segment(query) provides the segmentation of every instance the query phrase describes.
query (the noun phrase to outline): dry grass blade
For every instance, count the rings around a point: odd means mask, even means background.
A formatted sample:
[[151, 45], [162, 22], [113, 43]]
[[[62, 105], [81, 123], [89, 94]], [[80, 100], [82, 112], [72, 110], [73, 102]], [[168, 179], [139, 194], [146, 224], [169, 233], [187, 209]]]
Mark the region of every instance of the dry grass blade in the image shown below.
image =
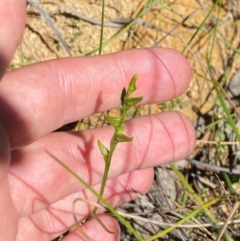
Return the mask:
[[[182, 228], [192, 229], [193, 228], [216, 227], [221, 225], [238, 224], [240, 223], [240, 219], [232, 220], [230, 220], [234, 214], [236, 210], [235, 204], [232, 210], [233, 211], [234, 211], [232, 215], [230, 217], [230, 214], [228, 218], [225, 222], [211, 223], [202, 223], [194, 224], [190, 223], [184, 224], [177, 224], [166, 222], [157, 221], [141, 217], [139, 217], [139, 215], [133, 213], [133, 214], [123, 212], [118, 210], [118, 213], [124, 217], [142, 221], [146, 223], [150, 222], [151, 223], [161, 226], [171, 227]], [[225, 226], [224, 228], [226, 228]], [[239, 206], [239, 203], [238, 204]], [[221, 234], [222, 236], [222, 233]]]
[[226, 221], [222, 227], [216, 240], [216, 241], [220, 241], [227, 227], [227, 226], [230, 222], [230, 221], [238, 208], [240, 203], [238, 200], [234, 205], [231, 211], [228, 216]]
[[231, 174], [235, 174], [240, 175], [240, 170], [238, 169], [232, 169], [224, 167], [222, 167], [215, 165], [210, 164], [201, 162], [190, 158], [186, 158], [187, 161], [197, 166], [200, 166], [206, 168], [215, 172], [222, 172]]
[[27, 2], [37, 9], [41, 15], [47, 22], [56, 36], [59, 41], [62, 45], [66, 51], [66, 53], [70, 56], [72, 56], [71, 52], [67, 44], [64, 40], [61, 34], [57, 28], [56, 27], [53, 20], [52, 19], [47, 11], [39, 4], [37, 0], [27, 0]]

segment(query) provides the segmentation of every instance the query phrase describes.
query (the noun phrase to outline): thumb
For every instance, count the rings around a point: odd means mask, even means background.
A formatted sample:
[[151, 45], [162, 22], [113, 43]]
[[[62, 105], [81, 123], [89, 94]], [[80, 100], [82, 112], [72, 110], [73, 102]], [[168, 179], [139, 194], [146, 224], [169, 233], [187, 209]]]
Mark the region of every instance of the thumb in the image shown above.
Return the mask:
[[[25, 22], [26, 0], [0, 0], [0, 80], [3, 75], [8, 65], [12, 58], [17, 47], [21, 40], [23, 33]], [[8, 139], [7, 135], [1, 123], [0, 124], [0, 212], [1, 216], [0, 221], [0, 240], [9, 241], [15, 241], [16, 237], [18, 221], [18, 216], [15, 208], [11, 200], [9, 186], [7, 176], [8, 178], [8, 172], [10, 161], [10, 151]]]
[[10, 161], [10, 149], [7, 135], [1, 123], [0, 124], [0, 212], [1, 216], [0, 221], [0, 240], [11, 241], [15, 241], [16, 239], [17, 228], [18, 222], [18, 215], [14, 206], [11, 199], [10, 194], [9, 186], [7, 176], [8, 178], [8, 172]]

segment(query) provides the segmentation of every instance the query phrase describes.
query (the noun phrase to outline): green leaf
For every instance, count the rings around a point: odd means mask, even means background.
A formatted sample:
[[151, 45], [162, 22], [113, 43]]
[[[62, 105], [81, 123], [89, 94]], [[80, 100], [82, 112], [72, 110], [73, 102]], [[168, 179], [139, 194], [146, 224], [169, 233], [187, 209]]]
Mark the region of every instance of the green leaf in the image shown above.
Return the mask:
[[97, 143], [98, 143], [99, 150], [100, 148], [101, 153], [104, 157], [105, 161], [107, 159], [109, 151], [108, 150], [101, 142], [99, 139]]
[[126, 95], [126, 90], [125, 87], [122, 91], [121, 95], [120, 104], [120, 109], [123, 109], [125, 99]]
[[124, 125], [123, 125], [119, 127], [118, 130], [119, 132], [123, 132], [124, 130]]
[[135, 98], [131, 98], [125, 99], [125, 103], [129, 106], [133, 106], [142, 101], [143, 97], [139, 97]]
[[109, 123], [110, 124], [116, 127], [119, 126], [120, 122], [121, 124], [121, 119], [119, 118], [108, 116], [106, 116], [106, 118]]
[[133, 140], [133, 137], [129, 137], [121, 133], [118, 133], [115, 137], [118, 142], [129, 142]]
[[123, 124], [115, 127], [116, 133], [122, 133], [124, 130], [124, 125]]
[[127, 96], [130, 96], [136, 89], [136, 81], [138, 77], [137, 73], [136, 75], [133, 76], [130, 82], [127, 92]]

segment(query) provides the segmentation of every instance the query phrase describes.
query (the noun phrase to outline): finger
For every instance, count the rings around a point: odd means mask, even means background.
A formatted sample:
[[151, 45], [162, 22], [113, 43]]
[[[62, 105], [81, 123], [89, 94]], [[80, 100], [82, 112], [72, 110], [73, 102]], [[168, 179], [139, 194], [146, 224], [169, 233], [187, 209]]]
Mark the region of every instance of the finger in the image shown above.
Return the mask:
[[[88, 238], [89, 237], [91, 238], [96, 241], [103, 241], [101, 240], [108, 241], [116, 241], [120, 240], [120, 228], [117, 222], [114, 218], [107, 215], [99, 215], [99, 217], [101, 221], [112, 233], [107, 232], [99, 223], [99, 222], [94, 219], [87, 222], [83, 224], [81, 228], [82, 228], [85, 234], [82, 234], [79, 229], [75, 230], [64, 238], [63, 237], [62, 241], [89, 241], [90, 239]], [[87, 233], [88, 237], [85, 237]]]
[[[55, 203], [46, 209], [27, 217], [20, 218], [17, 240], [28, 240], [43, 241], [51, 240], [56, 237], [65, 232], [76, 224], [73, 218], [73, 203], [77, 198], [79, 201], [75, 203], [75, 214], [78, 220], [80, 221], [88, 217], [95, 207], [79, 199], [82, 198], [94, 202], [98, 199], [88, 190], [81, 192], [77, 192]], [[153, 178], [153, 168], [149, 169], [141, 170], [131, 172], [112, 179], [108, 181], [105, 189], [104, 196], [112, 206], [118, 206], [131, 200], [137, 197], [135, 192], [131, 189], [139, 190], [139, 193], [144, 194], [150, 188]], [[93, 188], [98, 191], [100, 190], [100, 185], [98, 185]], [[99, 208], [97, 212], [103, 212], [103, 209]]]
[[[111, 126], [102, 128], [87, 130], [83, 132], [59, 133], [53, 133], [41, 139], [36, 143], [31, 145], [23, 151], [17, 150], [13, 152], [13, 157], [10, 171], [11, 175], [9, 179], [12, 189], [13, 199], [23, 210], [24, 215], [30, 214], [34, 211], [36, 212], [46, 207], [46, 203], [40, 203], [34, 207], [34, 210], [27, 208], [32, 207], [33, 200], [44, 200], [49, 205], [77, 190], [83, 189], [83, 186], [76, 181], [74, 177], [54, 160], [45, 152], [45, 148], [72, 169], [76, 171], [80, 177], [92, 185], [101, 182], [104, 166], [104, 162], [97, 145], [97, 141], [101, 140], [107, 147], [114, 129]], [[114, 153], [109, 175], [109, 178], [115, 177], [119, 175], [133, 170], [155, 166], [171, 161], [178, 160], [187, 156], [192, 152], [195, 144], [195, 133], [191, 123], [182, 114], [175, 112], [161, 114], [133, 119], [125, 124], [125, 134], [134, 137], [133, 141], [128, 143], [120, 143], [117, 147]]]
[[13, 241], [15, 241], [15, 239], [17, 231], [17, 225], [18, 215], [14, 206], [11, 199], [9, 191], [10, 187], [7, 178], [10, 160], [10, 149], [7, 136], [0, 122], [0, 134], [1, 138], [0, 143], [0, 194], [0, 211], [1, 215], [0, 224], [0, 240]]
[[1, 0], [0, 3], [0, 78], [1, 78], [6, 69], [10, 62], [13, 57], [14, 53], [20, 42], [22, 37], [25, 24], [26, 6], [26, 0]]
[[70, 58], [45, 62], [13, 71], [5, 76], [4, 80], [0, 89], [0, 97], [1, 95], [0, 108], [1, 118], [9, 136], [11, 147], [16, 148], [30, 143], [42, 136], [62, 126], [67, 123], [81, 119], [94, 113], [110, 109], [118, 106], [122, 89], [127, 86], [131, 78], [137, 73], [139, 76], [137, 84], [138, 88], [135, 95], [144, 97], [143, 103], [149, 103], [163, 101], [174, 98], [182, 93], [188, 85], [190, 78], [190, 71], [189, 64], [183, 56], [174, 50], [168, 49], [136, 49], [103, 56], [78, 58]]

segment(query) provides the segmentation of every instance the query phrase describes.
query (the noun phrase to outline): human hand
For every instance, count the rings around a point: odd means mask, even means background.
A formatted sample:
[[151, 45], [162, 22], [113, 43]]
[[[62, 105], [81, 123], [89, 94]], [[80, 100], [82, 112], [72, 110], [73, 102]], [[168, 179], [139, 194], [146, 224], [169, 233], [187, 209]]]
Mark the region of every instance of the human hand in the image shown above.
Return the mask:
[[[63, 125], [83, 118], [92, 114], [117, 107], [122, 89], [126, 87], [134, 74], [138, 75], [136, 96], [144, 96], [142, 104], [165, 101], [176, 97], [182, 93], [188, 85], [190, 78], [190, 68], [185, 58], [175, 51], [168, 49], [142, 49], [125, 51], [99, 57], [69, 58], [61, 59], [39, 63], [3, 74], [12, 57], [21, 39], [24, 28], [26, 2], [22, 0], [1, 0], [0, 5], [1, 12], [0, 17], [0, 58], [2, 79], [0, 85], [0, 133], [1, 138], [0, 151], [0, 211], [1, 215], [0, 224], [0, 240], [11, 241], [24, 241], [28, 240], [41, 241], [49, 241], [61, 234], [74, 224], [72, 212], [72, 204], [75, 199], [81, 197], [91, 200], [96, 201], [95, 197], [88, 191], [72, 176], [46, 153], [47, 150], [74, 170], [86, 181], [99, 190], [104, 167], [104, 162], [97, 146], [97, 139], [108, 144], [112, 133], [112, 127], [107, 127], [79, 132], [51, 132]], [[131, 120], [125, 124], [125, 134], [135, 137], [132, 142], [119, 145], [114, 154], [108, 181], [104, 196], [112, 205], [116, 206], [129, 201], [137, 196], [129, 190], [129, 185], [143, 194], [151, 185], [153, 178], [153, 166], [182, 158], [190, 154], [195, 144], [195, 132], [190, 122], [180, 113], [170, 112]], [[100, 213], [99, 218], [114, 234], [107, 233], [95, 220], [90, 220], [82, 226], [89, 236], [97, 240], [118, 240], [120, 235], [117, 222], [111, 217]], [[91, 212], [92, 207], [82, 202], [77, 204], [76, 210], [79, 220], [88, 216]], [[63, 239], [62, 241], [85, 240], [77, 230]]]

